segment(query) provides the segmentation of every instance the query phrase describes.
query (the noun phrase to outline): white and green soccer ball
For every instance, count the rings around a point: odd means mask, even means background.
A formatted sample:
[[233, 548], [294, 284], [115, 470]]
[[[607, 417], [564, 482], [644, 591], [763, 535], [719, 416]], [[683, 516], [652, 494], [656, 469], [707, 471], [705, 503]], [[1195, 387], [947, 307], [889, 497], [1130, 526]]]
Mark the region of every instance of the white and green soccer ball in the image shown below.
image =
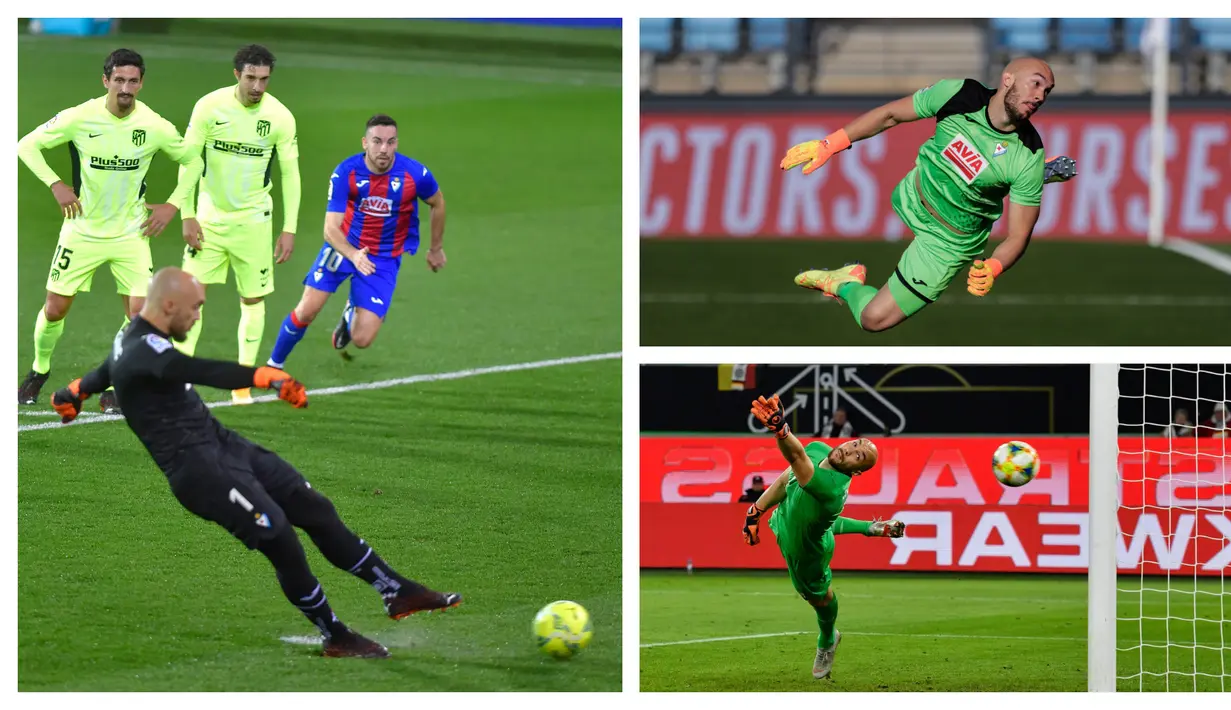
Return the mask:
[[1029, 444], [1019, 441], [1010, 441], [999, 445], [993, 456], [993, 469], [997, 478], [1004, 486], [1017, 487], [1024, 485], [1034, 479], [1040, 469], [1040, 460], [1037, 451]]
[[588, 646], [593, 634], [593, 628], [589, 613], [581, 605], [571, 601], [562, 600], [552, 602], [539, 611], [535, 617], [533, 627], [538, 646], [543, 653], [558, 659], [569, 659]]

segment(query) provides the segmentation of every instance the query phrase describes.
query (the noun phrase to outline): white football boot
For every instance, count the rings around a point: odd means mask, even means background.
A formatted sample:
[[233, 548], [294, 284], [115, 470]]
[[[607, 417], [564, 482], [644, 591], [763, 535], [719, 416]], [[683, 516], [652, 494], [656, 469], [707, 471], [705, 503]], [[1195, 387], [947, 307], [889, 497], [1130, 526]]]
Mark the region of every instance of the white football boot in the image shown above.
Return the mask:
[[818, 648], [816, 655], [812, 672], [814, 678], [819, 679], [830, 677], [836, 651], [841, 639], [841, 635], [840, 631], [835, 630], [835, 639], [832, 646], [825, 648]]

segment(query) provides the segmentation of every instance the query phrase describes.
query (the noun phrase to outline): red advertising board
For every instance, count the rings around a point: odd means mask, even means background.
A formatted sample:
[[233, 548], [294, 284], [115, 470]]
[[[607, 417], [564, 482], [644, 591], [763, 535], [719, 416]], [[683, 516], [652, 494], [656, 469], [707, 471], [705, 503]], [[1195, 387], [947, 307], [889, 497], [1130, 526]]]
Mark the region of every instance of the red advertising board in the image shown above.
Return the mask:
[[[1069, 572], [1085, 572], [1087, 560], [1088, 443], [1083, 437], [1036, 439], [1043, 465], [1038, 479], [1016, 490], [1001, 486], [989, 472], [990, 456], [1000, 440], [988, 438], [888, 439], [877, 441], [881, 457], [876, 467], [853, 480], [844, 515], [854, 518], [897, 517], [909, 523], [909, 537], [900, 540], [870, 539], [855, 535], [841, 537], [834, 562], [835, 569], [878, 570], [886, 569]], [[762, 475], [768, 484], [785, 468], [774, 442], [751, 437], [641, 438], [641, 566], [646, 567], [748, 567], [781, 568], [783, 564], [766, 525], [764, 544], [752, 549], [744, 545], [739, 534], [746, 505], [735, 502], [754, 475]], [[1128, 572], [1216, 575], [1231, 563], [1231, 454], [1224, 439], [1185, 440], [1127, 438], [1120, 441], [1121, 497], [1118, 567]]]
[[[895, 240], [909, 236], [890, 205], [890, 193], [914, 164], [919, 146], [930, 137], [935, 122], [926, 120], [901, 125], [858, 144], [810, 176], [779, 170], [779, 162], [789, 145], [821, 137], [847, 124], [857, 114], [823, 111], [783, 113], [642, 113], [640, 134], [641, 234], [646, 237], [818, 237]], [[1121, 113], [1046, 112], [1035, 121], [1049, 156], [1065, 154], [1076, 159], [1080, 176], [1070, 183], [1047, 186], [1034, 236], [1094, 239], [1143, 239], [1147, 229], [1150, 125], [1148, 112], [1138, 110]], [[1176, 111], [1170, 115], [1166, 146], [1167, 168], [1166, 233], [1208, 242], [1231, 242], [1231, 124], [1222, 112]], [[1002, 235], [1006, 225], [1001, 219], [992, 235]]]

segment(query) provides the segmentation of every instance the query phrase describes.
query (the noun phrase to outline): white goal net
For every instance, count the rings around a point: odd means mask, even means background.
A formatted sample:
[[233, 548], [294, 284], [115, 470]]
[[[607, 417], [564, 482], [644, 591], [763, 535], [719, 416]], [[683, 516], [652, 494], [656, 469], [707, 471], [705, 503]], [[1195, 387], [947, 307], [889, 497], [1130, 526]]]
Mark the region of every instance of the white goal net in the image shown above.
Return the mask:
[[[1118, 416], [1114, 447], [1119, 466], [1111, 469], [1096, 461], [1100, 450], [1107, 453], [1106, 431], [1095, 431], [1094, 411], [1111, 412], [1092, 399], [1091, 464], [1091, 689], [1127, 691], [1231, 691], [1231, 589], [1226, 582], [1231, 559], [1231, 424], [1228, 420], [1231, 386], [1227, 364], [1211, 365], [1114, 365]], [[1095, 560], [1098, 531], [1107, 532], [1109, 518], [1116, 522], [1113, 542], [1116, 573]], [[1118, 468], [1116, 507], [1096, 505], [1098, 490]], [[1094, 655], [1114, 649], [1114, 669], [1105, 662], [1101, 679]], [[1100, 366], [1094, 367], [1093, 382], [1098, 382]], [[1114, 617], [1104, 606], [1114, 603]], [[1114, 594], [1107, 594], [1107, 584], [1113, 584]]]

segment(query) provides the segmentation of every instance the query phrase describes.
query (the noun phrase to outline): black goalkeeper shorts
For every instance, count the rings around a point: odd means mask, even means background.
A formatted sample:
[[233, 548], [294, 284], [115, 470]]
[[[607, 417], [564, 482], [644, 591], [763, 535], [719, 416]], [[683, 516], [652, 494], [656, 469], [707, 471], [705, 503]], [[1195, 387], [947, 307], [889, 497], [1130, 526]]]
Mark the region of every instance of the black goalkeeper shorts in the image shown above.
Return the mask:
[[229, 436], [222, 444], [191, 447], [180, 452], [168, 479], [173, 494], [186, 509], [199, 517], [219, 524], [250, 548], [256, 549], [262, 541], [276, 537], [288, 524], [287, 508], [319, 497], [299, 472], [276, 454], [229, 431]]

